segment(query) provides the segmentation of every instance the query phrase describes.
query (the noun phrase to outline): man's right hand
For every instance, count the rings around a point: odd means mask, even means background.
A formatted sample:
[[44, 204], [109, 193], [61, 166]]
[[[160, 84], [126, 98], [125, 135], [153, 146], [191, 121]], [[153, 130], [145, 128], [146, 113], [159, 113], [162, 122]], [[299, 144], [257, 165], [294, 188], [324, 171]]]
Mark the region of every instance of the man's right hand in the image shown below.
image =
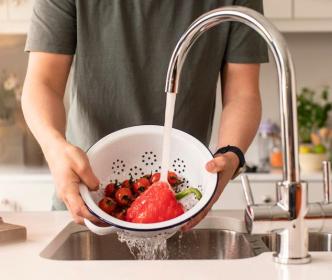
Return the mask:
[[44, 151], [52, 174], [55, 180], [57, 196], [64, 202], [71, 214], [75, 222], [82, 224], [84, 217], [94, 222], [98, 222], [98, 219], [89, 212], [82, 199], [79, 192], [79, 183], [82, 182], [92, 191], [98, 190], [99, 181], [92, 171], [87, 155], [79, 148], [72, 145], [64, 141], [59, 141], [61, 142], [51, 146], [50, 151]]

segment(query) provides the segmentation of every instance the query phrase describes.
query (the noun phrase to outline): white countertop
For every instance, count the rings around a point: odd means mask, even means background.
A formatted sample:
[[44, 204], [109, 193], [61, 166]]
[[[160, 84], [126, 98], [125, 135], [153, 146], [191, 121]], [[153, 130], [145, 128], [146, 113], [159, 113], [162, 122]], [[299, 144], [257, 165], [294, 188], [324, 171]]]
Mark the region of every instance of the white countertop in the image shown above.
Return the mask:
[[[228, 279], [235, 280], [239, 279], [270, 280], [283, 280], [332, 279], [332, 253], [316, 252], [311, 253], [313, 259], [311, 264], [286, 266], [278, 264], [272, 262], [272, 253], [265, 253], [253, 258], [234, 260], [202, 260], [188, 261], [184, 260], [168, 261], [57, 261], [40, 258], [39, 254], [46, 246], [67, 224], [71, 220], [67, 212], [32, 212], [30, 213], [0, 213], [5, 222], [23, 225], [28, 228], [28, 240], [24, 242], [5, 245], [0, 247], [0, 278], [4, 280], [38, 280], [42, 279], [55, 280], [116, 279], [120, 280], [129, 279], [159, 279], [171, 280], [176, 279]], [[229, 221], [237, 223], [240, 231], [241, 222], [237, 217], [241, 216], [240, 212], [232, 212], [223, 211], [211, 213], [211, 216], [221, 214], [234, 217]]]

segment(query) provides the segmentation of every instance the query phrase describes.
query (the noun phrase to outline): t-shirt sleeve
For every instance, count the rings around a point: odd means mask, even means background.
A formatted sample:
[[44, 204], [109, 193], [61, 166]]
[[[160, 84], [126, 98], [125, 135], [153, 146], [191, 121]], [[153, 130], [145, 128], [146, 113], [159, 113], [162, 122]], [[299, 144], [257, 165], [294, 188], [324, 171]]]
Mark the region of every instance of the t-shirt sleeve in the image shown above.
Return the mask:
[[31, 21], [26, 42], [25, 51], [32, 52], [44, 52], [64, 54], [75, 54], [77, 37], [76, 26], [76, 9], [75, 0], [35, 0]]
[[[250, 27], [242, 23], [232, 22], [230, 28], [227, 47], [225, 57], [225, 62], [232, 63], [261, 63], [268, 62], [268, 52], [266, 43], [262, 37], [255, 31]], [[236, 0], [234, 5], [244, 6], [255, 10], [263, 14], [263, 5], [262, 0]]]

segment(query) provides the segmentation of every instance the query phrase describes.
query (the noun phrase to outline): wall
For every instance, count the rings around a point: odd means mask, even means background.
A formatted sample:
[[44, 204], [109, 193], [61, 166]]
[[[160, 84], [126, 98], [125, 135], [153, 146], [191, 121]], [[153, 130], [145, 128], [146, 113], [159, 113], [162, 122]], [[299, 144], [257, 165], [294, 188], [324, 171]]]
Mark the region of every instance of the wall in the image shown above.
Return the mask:
[[[328, 85], [332, 88], [332, 35], [329, 33], [313, 34], [309, 34], [286, 34], [285, 36], [294, 60], [297, 82], [298, 91], [302, 86], [311, 87], [319, 91], [323, 86]], [[274, 63], [273, 58], [270, 58], [270, 63], [263, 65], [261, 73], [261, 91], [263, 106], [263, 119], [270, 119], [279, 123], [279, 104], [278, 85], [276, 69]], [[247, 158], [249, 162], [257, 162], [257, 138], [247, 153]]]

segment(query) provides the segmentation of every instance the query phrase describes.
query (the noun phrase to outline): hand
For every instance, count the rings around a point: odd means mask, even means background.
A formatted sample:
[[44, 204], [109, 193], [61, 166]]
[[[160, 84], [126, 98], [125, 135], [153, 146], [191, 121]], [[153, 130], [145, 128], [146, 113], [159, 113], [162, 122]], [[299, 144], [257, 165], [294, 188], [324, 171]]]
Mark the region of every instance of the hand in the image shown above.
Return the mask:
[[97, 218], [88, 211], [79, 193], [79, 184], [81, 181], [85, 183], [90, 190], [94, 191], [98, 189], [99, 181], [92, 170], [86, 155], [81, 149], [70, 144], [64, 141], [60, 141], [50, 146], [50, 150], [44, 152], [52, 174], [55, 180], [56, 190], [57, 196], [64, 202], [71, 214], [75, 222], [78, 223], [83, 224], [83, 218], [87, 218], [93, 222], [98, 222]]
[[208, 172], [215, 173], [219, 173], [218, 186], [215, 194], [210, 202], [206, 208], [190, 221], [186, 225], [182, 227], [182, 231], [188, 231], [199, 223], [208, 213], [214, 204], [219, 198], [225, 187], [232, 177], [237, 169], [239, 164], [239, 160], [234, 153], [229, 152], [229, 153], [222, 154], [216, 155], [216, 157], [205, 165]]

